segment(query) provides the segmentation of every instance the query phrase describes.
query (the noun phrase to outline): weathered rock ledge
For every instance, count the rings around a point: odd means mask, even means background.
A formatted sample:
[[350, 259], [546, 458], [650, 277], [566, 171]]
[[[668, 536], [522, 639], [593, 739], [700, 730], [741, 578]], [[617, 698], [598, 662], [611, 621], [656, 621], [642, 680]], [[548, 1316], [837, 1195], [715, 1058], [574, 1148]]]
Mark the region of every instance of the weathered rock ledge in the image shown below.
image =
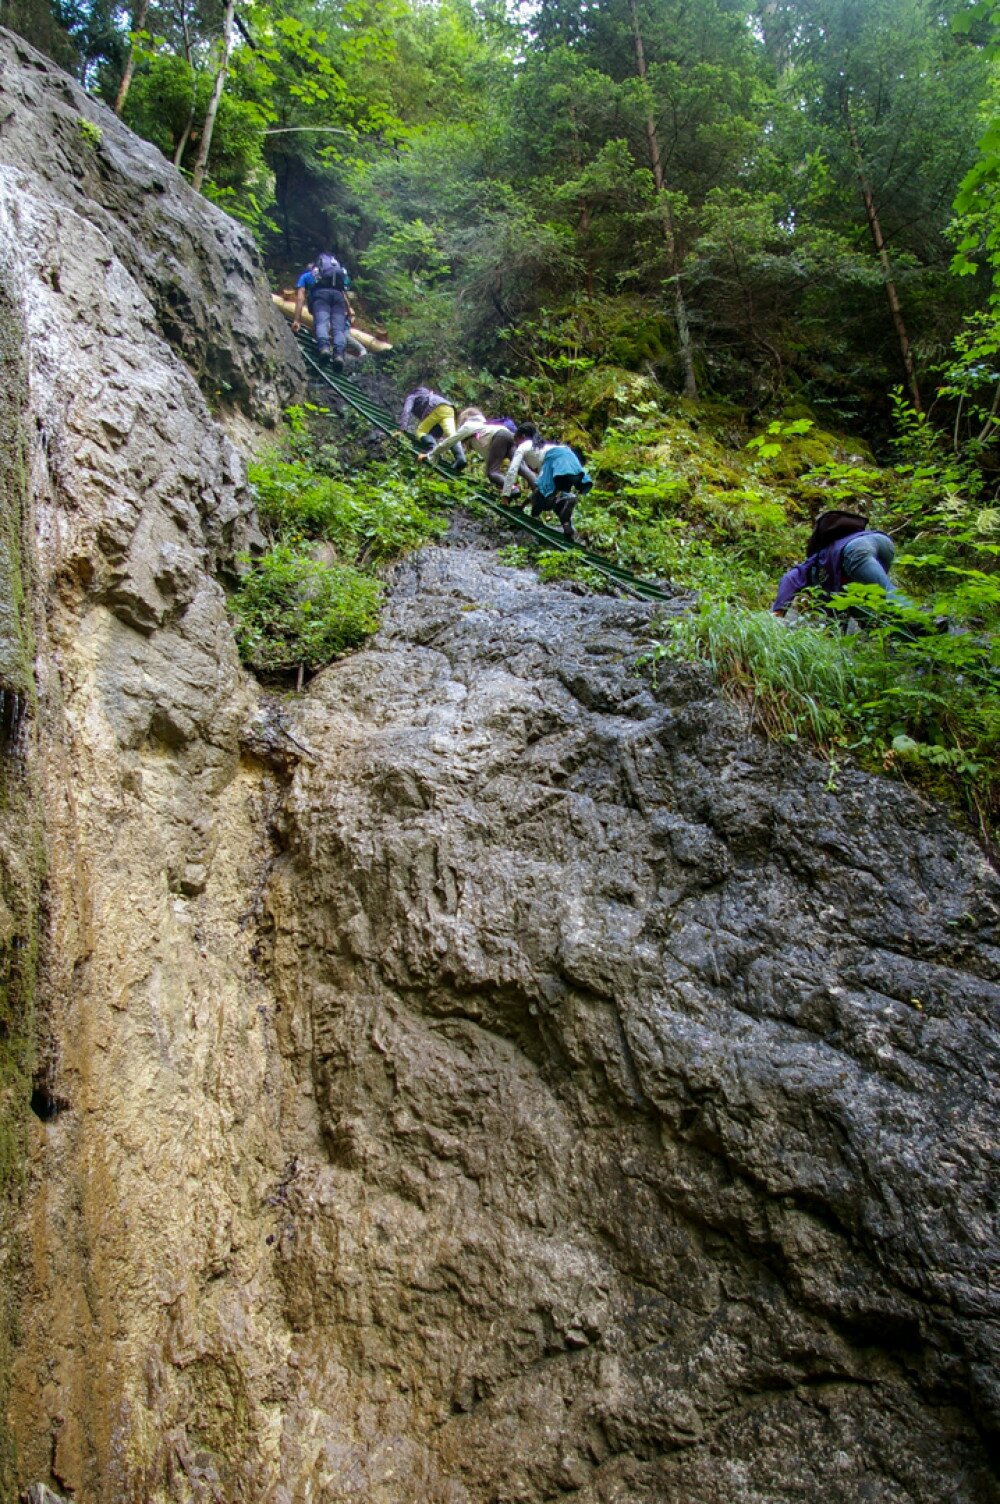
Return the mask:
[[[91, 97], [59, 68], [15, 34], [0, 28], [0, 166], [17, 168], [26, 174], [32, 197], [64, 205], [71, 216], [63, 231], [62, 244], [66, 261], [88, 262], [88, 250], [77, 242], [73, 227], [79, 218], [95, 228], [106, 243], [106, 257], [113, 256], [149, 300], [160, 331], [182, 356], [205, 392], [220, 407], [246, 411], [260, 422], [273, 423], [302, 380], [301, 365], [284, 321], [275, 313], [257, 249], [248, 231], [196, 193], [153, 145], [138, 138], [105, 106]], [[126, 340], [133, 334], [128, 310], [106, 310], [105, 319]], [[60, 265], [52, 265], [49, 277], [58, 279]]]

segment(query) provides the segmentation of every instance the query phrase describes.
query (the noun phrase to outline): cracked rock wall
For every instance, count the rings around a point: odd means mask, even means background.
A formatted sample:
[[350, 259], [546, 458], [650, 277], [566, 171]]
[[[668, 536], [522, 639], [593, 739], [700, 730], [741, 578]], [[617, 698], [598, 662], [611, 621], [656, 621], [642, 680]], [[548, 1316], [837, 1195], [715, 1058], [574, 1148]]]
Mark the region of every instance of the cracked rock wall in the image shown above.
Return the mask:
[[[244, 1332], [260, 1365], [280, 1341], [280, 1324], [268, 1320], [268, 1248], [257, 1218], [281, 1167], [274, 1049], [267, 1050], [268, 989], [256, 963], [254, 910], [269, 855], [267, 811], [275, 791], [253, 687], [240, 672], [219, 577], [260, 540], [241, 453], [210, 412], [196, 377], [211, 388], [224, 355], [234, 381], [257, 386], [256, 415], [266, 420], [293, 391], [266, 288], [241, 230], [191, 192], [173, 170], [16, 37], [0, 32], [0, 267], [6, 323], [23, 334], [23, 382], [14, 417], [23, 451], [30, 526], [36, 698], [22, 742], [40, 812], [44, 856], [35, 1105], [20, 1238], [2, 1240], [3, 1275], [20, 1308], [5, 1430], [17, 1453], [10, 1488], [47, 1485], [81, 1500], [183, 1497], [182, 1478], [197, 1492], [206, 1467], [192, 1413], [210, 1439], [240, 1453], [239, 1428], [213, 1403], [234, 1325]], [[178, 339], [167, 292], [182, 281], [196, 311]], [[266, 1452], [273, 1416], [254, 1422], [258, 1446]], [[100, 141], [79, 131], [81, 118], [98, 120]]]
[[353, 1449], [334, 1439], [360, 1497], [406, 1501], [430, 1497], [424, 1444], [448, 1479], [432, 1497], [480, 1501], [584, 1500], [714, 1504], [798, 1499], [924, 1501], [993, 1499], [996, 1434], [996, 881], [973, 845], [905, 789], [852, 773], [829, 792], [826, 769], [760, 743], [692, 668], [669, 668], [655, 690], [635, 674], [648, 610], [546, 589], [474, 551], [433, 551], [403, 568], [377, 645], [320, 678], [296, 733], [323, 757], [298, 773], [287, 812], [287, 850], [271, 888], [280, 1031], [323, 1152], [302, 1150], [284, 1178], [278, 1265], [305, 1375], [345, 1396], [356, 1420]]

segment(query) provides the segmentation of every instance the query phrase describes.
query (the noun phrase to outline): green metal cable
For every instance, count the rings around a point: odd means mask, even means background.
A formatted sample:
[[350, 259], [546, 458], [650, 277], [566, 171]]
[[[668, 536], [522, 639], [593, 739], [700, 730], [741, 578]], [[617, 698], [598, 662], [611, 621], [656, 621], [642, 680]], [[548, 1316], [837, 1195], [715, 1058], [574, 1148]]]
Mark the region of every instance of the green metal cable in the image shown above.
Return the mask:
[[[491, 496], [477, 490], [468, 490], [461, 500], [463, 504], [487, 513], [508, 526], [527, 533], [547, 548], [579, 555], [588, 565], [604, 575], [614, 584], [644, 600], [667, 601], [672, 598], [669, 593], [653, 583], [635, 575], [540, 522], [500, 503]], [[334, 392], [375, 426], [392, 436], [400, 436], [399, 425], [387, 409], [359, 389], [351, 378], [333, 373], [318, 361], [310, 348], [311, 337], [300, 333], [298, 341], [304, 361]], [[453, 484], [459, 479], [454, 471], [437, 461], [430, 461], [436, 472]], [[412, 448], [419, 451], [420, 444], [413, 436], [405, 435]]]

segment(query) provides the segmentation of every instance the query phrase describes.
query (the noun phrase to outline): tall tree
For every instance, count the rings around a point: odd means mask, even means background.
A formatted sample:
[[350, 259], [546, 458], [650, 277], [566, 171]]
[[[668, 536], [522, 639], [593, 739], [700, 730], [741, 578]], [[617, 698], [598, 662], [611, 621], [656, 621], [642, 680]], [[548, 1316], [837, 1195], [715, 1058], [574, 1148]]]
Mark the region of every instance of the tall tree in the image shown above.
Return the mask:
[[873, 243], [882, 268], [884, 289], [894, 326], [909, 390], [915, 408], [919, 413], [923, 407], [912, 345], [906, 325], [892, 261], [883, 231], [873, 188], [859, 134], [852, 112], [849, 86], [845, 85], [842, 96], [842, 106], [847, 130], [856, 165], [859, 183]]
[[696, 9], [676, 0], [607, 0], [581, 7], [570, 0], [544, 0], [532, 25], [536, 47], [544, 52], [558, 45], [610, 79], [616, 88], [620, 119], [617, 132], [629, 141], [637, 165], [643, 163], [651, 178], [660, 246], [660, 283], [667, 288], [685, 394], [694, 397], [698, 391], [695, 324], [686, 289], [688, 253], [698, 231], [698, 217], [709, 192], [741, 171], [755, 128], [757, 85], [754, 40], [741, 15], [712, 0], [704, 0]]
[[132, 20], [129, 49], [125, 67], [114, 104], [115, 115], [121, 116], [131, 83], [136, 60], [138, 36], [145, 28], [149, 6], [149, 0], [138, 0]]
[[223, 22], [220, 59], [208, 108], [202, 128], [192, 175], [192, 186], [200, 192], [204, 181], [220, 102], [228, 73], [235, 37], [235, 18], [236, 0], [226, 0]]
[[[651, 99], [646, 104], [645, 131], [651, 167], [655, 184], [671, 285], [680, 351], [684, 374], [685, 394], [693, 399], [698, 395], [689, 317], [682, 284], [677, 235], [673, 212], [663, 170], [661, 149]], [[637, 74], [644, 87], [648, 89], [648, 74], [643, 37], [636, 0], [628, 0], [634, 43]]]
[[[814, 198], [807, 211], [830, 229], [849, 230], [853, 218], [858, 234], [866, 236], [879, 265], [891, 337], [914, 405], [921, 404], [913, 321], [926, 319], [924, 288], [939, 287], [950, 250], [945, 235], [953, 186], [969, 159], [973, 109], [982, 91], [983, 57], [959, 43], [942, 9], [927, 0], [769, 0], [759, 15], [759, 25], [779, 77], [779, 88], [801, 121], [798, 149], [823, 158], [826, 194]], [[782, 170], [787, 176], [795, 161], [790, 153]]]

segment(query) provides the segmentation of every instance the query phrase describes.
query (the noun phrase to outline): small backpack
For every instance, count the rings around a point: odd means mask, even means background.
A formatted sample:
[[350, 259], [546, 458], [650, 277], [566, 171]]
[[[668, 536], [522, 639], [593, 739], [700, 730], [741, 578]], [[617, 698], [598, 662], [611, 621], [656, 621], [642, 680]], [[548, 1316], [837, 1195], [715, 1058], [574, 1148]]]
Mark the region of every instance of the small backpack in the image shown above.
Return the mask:
[[316, 287], [344, 290], [345, 284], [345, 274], [344, 269], [337, 259], [330, 253], [322, 253], [314, 265], [313, 273]]
[[413, 400], [411, 411], [414, 418], [420, 421], [430, 412], [432, 407], [437, 405], [438, 399], [431, 389], [424, 386], [415, 389], [412, 394]]

